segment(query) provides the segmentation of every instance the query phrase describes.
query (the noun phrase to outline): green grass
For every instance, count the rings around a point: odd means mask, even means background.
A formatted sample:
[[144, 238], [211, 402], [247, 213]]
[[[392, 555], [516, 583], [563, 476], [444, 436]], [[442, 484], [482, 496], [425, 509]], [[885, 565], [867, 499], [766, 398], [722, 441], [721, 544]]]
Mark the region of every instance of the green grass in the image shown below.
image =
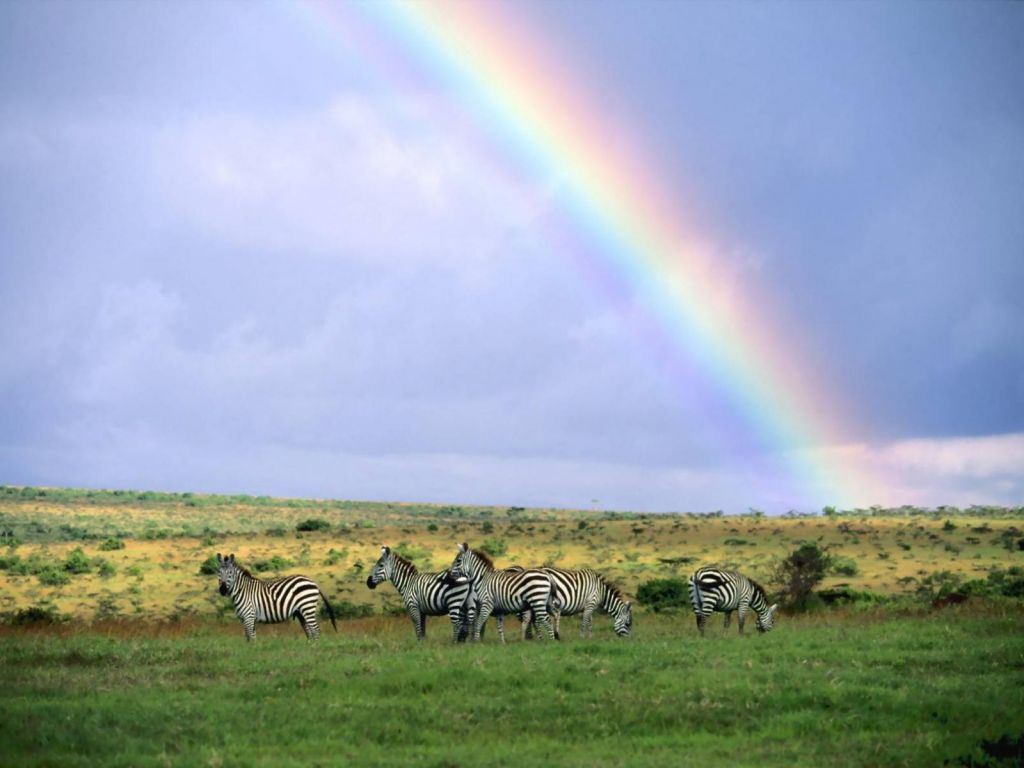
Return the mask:
[[1001, 602], [931, 614], [834, 611], [786, 621], [771, 635], [741, 638], [713, 631], [701, 642], [689, 616], [639, 615], [633, 640], [614, 639], [606, 616], [589, 642], [575, 638], [574, 620], [566, 619], [565, 642], [498, 644], [492, 637], [479, 646], [449, 646], [445, 620], [431, 619], [429, 640], [417, 646], [405, 618], [348, 622], [310, 646], [295, 625], [258, 629], [256, 643], [246, 646], [238, 623], [65, 625], [43, 630], [4, 628], [0, 636], [0, 765], [205, 765], [616, 766], [756, 765], [935, 766], [975, 751], [980, 740], [1024, 732], [1024, 614], [1019, 603]]

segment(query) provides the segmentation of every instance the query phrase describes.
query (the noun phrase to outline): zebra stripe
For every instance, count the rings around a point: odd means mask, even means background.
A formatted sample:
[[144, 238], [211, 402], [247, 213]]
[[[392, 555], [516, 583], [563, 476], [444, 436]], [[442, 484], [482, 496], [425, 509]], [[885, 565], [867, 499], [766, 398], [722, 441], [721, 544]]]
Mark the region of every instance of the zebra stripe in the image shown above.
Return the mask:
[[426, 616], [448, 615], [452, 624], [453, 641], [464, 641], [475, 612], [475, 603], [469, 599], [472, 585], [468, 579], [456, 580], [451, 578], [448, 571], [433, 573], [420, 573], [415, 565], [386, 546], [382, 546], [381, 555], [367, 579], [367, 587], [374, 590], [377, 585], [390, 580], [400, 594], [413, 625], [418, 640], [422, 640], [426, 633]]
[[739, 634], [743, 634], [745, 618], [749, 609], [755, 612], [758, 632], [768, 632], [773, 628], [777, 605], [769, 606], [765, 591], [760, 585], [740, 573], [705, 567], [697, 570], [689, 580], [690, 599], [694, 610], [699, 631], [703, 637], [707, 619], [713, 611], [725, 612], [725, 629], [729, 627], [733, 610], [738, 610]]
[[554, 585], [557, 609], [553, 610], [555, 638], [559, 637], [560, 619], [562, 615], [574, 615], [581, 614], [580, 637], [592, 637], [592, 622], [594, 613], [598, 611], [612, 615], [614, 632], [621, 637], [628, 637], [632, 628], [632, 618], [631, 603], [623, 598], [619, 590], [598, 573], [589, 569], [572, 570], [547, 567], [541, 569], [550, 576]]
[[[541, 569], [523, 569], [496, 570], [493, 563], [486, 554], [472, 549], [464, 543], [459, 545], [457, 553], [450, 570], [456, 578], [469, 577], [479, 598], [479, 608], [473, 624], [472, 640], [479, 640], [483, 626], [492, 613], [497, 617], [510, 614], [519, 614], [529, 610], [537, 624], [542, 627], [549, 638], [554, 639], [553, 629], [548, 617], [549, 607], [554, 599], [554, 587], [550, 576]], [[501, 641], [505, 642], [503, 623], [499, 622], [498, 628]]]
[[323, 599], [333, 626], [337, 630], [334, 612], [326, 597], [315, 582], [303, 576], [296, 575], [267, 580], [258, 579], [246, 569], [236, 563], [234, 553], [224, 558], [218, 552], [219, 576], [219, 590], [221, 595], [230, 595], [237, 615], [243, 624], [247, 641], [254, 640], [256, 622], [267, 623], [277, 623], [296, 618], [311, 641], [320, 635], [320, 629], [317, 614], [319, 600]]

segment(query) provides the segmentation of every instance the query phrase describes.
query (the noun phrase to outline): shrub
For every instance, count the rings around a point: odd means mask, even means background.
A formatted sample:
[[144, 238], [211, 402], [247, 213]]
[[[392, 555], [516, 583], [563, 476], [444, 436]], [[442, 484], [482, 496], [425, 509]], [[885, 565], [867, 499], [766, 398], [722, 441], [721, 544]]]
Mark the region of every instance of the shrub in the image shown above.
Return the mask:
[[126, 545], [125, 545], [124, 541], [119, 538], [108, 538], [107, 540], [100, 544], [99, 549], [102, 551], [111, 551], [124, 549]]
[[851, 558], [847, 557], [834, 557], [832, 564], [832, 572], [839, 575], [848, 576], [854, 576], [858, 574], [859, 570], [857, 562]]
[[328, 530], [330, 527], [330, 523], [325, 520], [317, 518], [311, 518], [300, 522], [296, 526], [296, 530], [302, 532], [310, 532], [324, 530]]
[[268, 560], [257, 561], [253, 563], [253, 570], [258, 572], [273, 571], [277, 572], [293, 566], [292, 562], [277, 555], [275, 555]]
[[92, 569], [93, 565], [91, 560], [83, 551], [79, 546], [70, 552], [63, 566], [65, 571], [75, 574], [80, 574], [89, 573]]
[[889, 598], [880, 594], [866, 590], [862, 591], [854, 590], [847, 585], [840, 585], [834, 588], [818, 591], [817, 596], [823, 602], [829, 605], [846, 605], [855, 603], [866, 604], [874, 604], [887, 602]]
[[67, 572], [60, 570], [53, 566], [48, 566], [37, 572], [37, 577], [40, 583], [45, 586], [62, 586], [68, 584], [71, 579]]
[[663, 611], [684, 608], [691, 608], [687, 581], [680, 578], [667, 578], [650, 580], [639, 585], [637, 592], [637, 601], [658, 613]]
[[7, 555], [0, 555], [0, 570], [9, 570], [16, 571], [21, 562], [21, 557], [17, 554], [13, 552]]
[[219, 573], [219, 564], [215, 555], [210, 555], [207, 559], [202, 562], [199, 568], [199, 575], [215, 575]]
[[951, 532], [957, 529], [957, 525], [950, 520], [947, 519], [943, 526], [943, 531], [947, 532]]
[[973, 580], [963, 584], [963, 590], [970, 594], [986, 596], [999, 596], [1015, 598], [1024, 598], [1024, 568], [1013, 566], [1006, 570], [997, 569], [987, 574], [986, 580]]
[[481, 545], [481, 549], [487, 552], [493, 557], [502, 557], [508, 553], [508, 546], [506, 540], [501, 538], [490, 538], [484, 540]]
[[812, 591], [823, 579], [831, 567], [832, 559], [826, 549], [813, 542], [804, 542], [781, 562], [775, 574], [775, 580], [782, 585], [781, 594], [782, 602], [788, 607], [795, 610], [806, 610], [809, 606]]
[[12, 623], [16, 625], [41, 624], [53, 624], [64, 620], [64, 618], [57, 610], [55, 606], [47, 604], [31, 606], [27, 608], [18, 610], [12, 617]]

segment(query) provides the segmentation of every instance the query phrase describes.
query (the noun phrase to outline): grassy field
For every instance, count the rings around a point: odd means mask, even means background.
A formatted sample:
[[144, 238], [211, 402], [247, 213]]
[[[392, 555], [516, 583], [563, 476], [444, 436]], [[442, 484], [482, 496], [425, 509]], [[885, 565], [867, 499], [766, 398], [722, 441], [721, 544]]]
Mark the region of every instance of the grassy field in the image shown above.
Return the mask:
[[1024, 613], [1018, 603], [989, 603], [935, 613], [849, 612], [841, 610], [791, 619], [771, 635], [740, 638], [733, 634], [698, 640], [689, 617], [647, 617], [630, 640], [614, 639], [609, 629], [593, 640], [452, 646], [438, 635], [417, 646], [401, 619], [380, 617], [343, 623], [342, 631], [308, 645], [295, 626], [264, 629], [252, 645], [246, 645], [236, 624], [190, 621], [160, 624], [127, 621], [83, 627], [65, 624], [41, 629], [0, 629], [4, 683], [0, 691], [0, 765], [145, 765], [650, 766], [763, 765], [919, 766], [968, 765], [963, 758], [984, 756], [979, 744], [1024, 733]]
[[[865, 510], [818, 516], [637, 515], [613, 512], [442, 506], [14, 488], [0, 490], [0, 765], [151, 765], [686, 766], [690, 765], [1021, 766], [1020, 755], [1000, 761], [988, 753], [1024, 738], [1024, 603], [1013, 589], [938, 611], [930, 605], [935, 594], [1024, 565], [1024, 509]], [[572, 617], [563, 624], [563, 643], [519, 642], [452, 646], [446, 618], [430, 619], [427, 641], [417, 645], [391, 585], [370, 592], [364, 582], [383, 542], [397, 548], [425, 570], [446, 568], [463, 540], [490, 548], [499, 564], [594, 566], [632, 595], [647, 580], [684, 576], [700, 565], [715, 562], [739, 568], [768, 584], [778, 562], [805, 541], [827, 548], [835, 563], [822, 588], [844, 585], [866, 598], [850, 606], [782, 616], [774, 633], [742, 638], [713, 629], [701, 642], [689, 611], [656, 614], [636, 603], [634, 636], [615, 639], [608, 616], [596, 618], [594, 640], [579, 640]], [[231, 552], [264, 575], [303, 572], [319, 582], [344, 620], [309, 645], [297, 625], [257, 626], [257, 642], [247, 646], [230, 604], [201, 566], [217, 551]]]

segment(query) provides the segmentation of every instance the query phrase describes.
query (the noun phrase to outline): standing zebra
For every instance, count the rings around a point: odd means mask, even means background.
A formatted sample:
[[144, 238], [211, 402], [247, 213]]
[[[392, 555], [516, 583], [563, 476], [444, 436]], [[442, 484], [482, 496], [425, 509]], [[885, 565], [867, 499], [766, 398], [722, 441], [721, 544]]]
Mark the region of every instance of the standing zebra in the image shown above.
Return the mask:
[[473, 584], [467, 579], [452, 579], [448, 571], [433, 573], [419, 573], [415, 565], [387, 546], [382, 546], [380, 557], [374, 566], [366, 582], [368, 588], [375, 589], [378, 584], [390, 580], [399, 592], [414, 627], [417, 639], [422, 640], [426, 633], [426, 616], [448, 615], [452, 624], [454, 642], [464, 640], [475, 613], [475, 603], [468, 598]]
[[234, 554], [224, 557], [217, 553], [219, 568], [219, 590], [221, 595], [230, 595], [234, 604], [236, 613], [243, 624], [247, 641], [253, 641], [255, 632], [255, 623], [277, 623], [287, 621], [294, 617], [299, 621], [309, 640], [316, 638], [320, 633], [317, 611], [319, 600], [323, 600], [336, 632], [337, 627], [333, 610], [324, 594], [315, 582], [303, 576], [294, 575], [267, 580], [258, 579], [246, 569], [236, 563]]
[[699, 631], [703, 637], [707, 619], [713, 611], [725, 612], [725, 629], [729, 628], [732, 611], [738, 610], [739, 634], [743, 635], [744, 623], [748, 609], [755, 611], [757, 631], [768, 632], [773, 628], [777, 604], [769, 606], [765, 591], [760, 585], [739, 573], [726, 571], [711, 567], [704, 567], [697, 570], [689, 580], [689, 592]]
[[[540, 569], [526, 569], [496, 570], [490, 558], [482, 552], [469, 548], [468, 544], [462, 543], [450, 569], [455, 578], [467, 576], [472, 580], [473, 587], [479, 597], [479, 606], [472, 629], [472, 640], [479, 640], [483, 626], [492, 613], [499, 617], [510, 614], [518, 614], [529, 610], [537, 624], [542, 627], [551, 640], [555, 637], [548, 617], [549, 607], [555, 599], [553, 583], [549, 575]], [[499, 621], [498, 628], [501, 641], [505, 642], [503, 623]]]
[[581, 614], [580, 635], [584, 637], [592, 636], [592, 622], [594, 613], [599, 610], [613, 616], [613, 626], [615, 633], [621, 637], [629, 636], [632, 626], [631, 603], [625, 600], [617, 588], [605, 580], [603, 576], [590, 569], [569, 570], [549, 567], [543, 569], [551, 578], [555, 589], [556, 609], [552, 611], [554, 618], [554, 636], [559, 639], [560, 616]]

